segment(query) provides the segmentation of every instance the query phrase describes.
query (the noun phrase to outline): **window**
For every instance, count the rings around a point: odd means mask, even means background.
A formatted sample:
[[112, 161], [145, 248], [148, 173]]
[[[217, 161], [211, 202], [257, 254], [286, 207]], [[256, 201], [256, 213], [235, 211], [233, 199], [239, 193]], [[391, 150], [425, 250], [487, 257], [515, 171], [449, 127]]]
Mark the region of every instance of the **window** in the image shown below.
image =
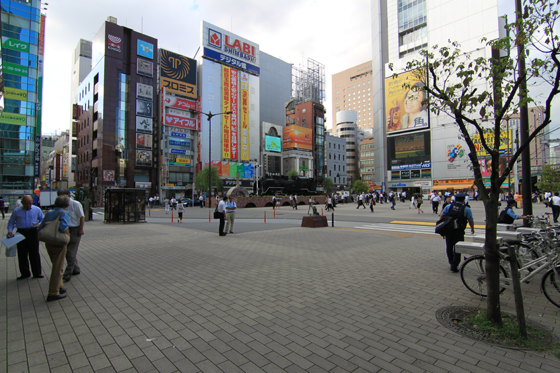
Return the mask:
[[331, 159], [331, 153], [329, 153], [329, 159]]
[[343, 171], [345, 171], [345, 166], [343, 164]]
[[[329, 171], [329, 177], [333, 176], [332, 175], [332, 171], [330, 169]], [[209, 177], [210, 179], [210, 176]]]

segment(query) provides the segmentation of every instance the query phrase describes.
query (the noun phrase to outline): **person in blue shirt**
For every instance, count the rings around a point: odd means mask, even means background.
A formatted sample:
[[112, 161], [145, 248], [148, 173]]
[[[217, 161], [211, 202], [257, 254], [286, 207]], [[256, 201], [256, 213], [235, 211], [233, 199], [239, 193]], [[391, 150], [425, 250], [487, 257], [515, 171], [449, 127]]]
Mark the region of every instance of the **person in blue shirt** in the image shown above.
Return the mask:
[[230, 233], [233, 234], [233, 226], [235, 218], [236, 207], [236, 203], [233, 198], [234, 197], [230, 197], [225, 204], [226, 212], [226, 222], [225, 231]]
[[[63, 286], [62, 276], [63, 274], [64, 261], [66, 256], [67, 246], [61, 246], [45, 243], [46, 248], [52, 263], [52, 269], [50, 278], [47, 302], [58, 300], [62, 299], [66, 297], [66, 290]], [[66, 195], [62, 195], [57, 197], [54, 203], [55, 208], [52, 210], [46, 213], [45, 217], [39, 226], [37, 231], [41, 231], [45, 227], [45, 223], [56, 220], [60, 214], [60, 219], [59, 231], [64, 233], [70, 236], [69, 230], [70, 220], [70, 214], [66, 210], [70, 204], [70, 198]]]
[[529, 215], [525, 216], [519, 216], [513, 211], [513, 207], [517, 207], [517, 201], [514, 199], [509, 199], [507, 202], [506, 214], [508, 215], [515, 220], [520, 219], [524, 219], [530, 217]]
[[26, 239], [17, 244], [18, 260], [20, 275], [17, 279], [22, 280], [30, 277], [32, 272], [34, 278], [43, 278], [39, 250], [38, 232], [37, 228], [43, 219], [43, 214], [40, 208], [32, 205], [33, 200], [31, 196], [25, 195], [22, 200], [22, 206], [15, 208], [8, 222], [8, 233], [7, 237], [13, 237], [13, 230], [17, 227], [17, 232], [23, 235]]
[[464, 241], [465, 230], [468, 222], [471, 228], [471, 234], [475, 234], [474, 221], [471, 209], [464, 205], [466, 196], [466, 193], [460, 193], [455, 195], [456, 202], [454, 202], [446, 206], [442, 212], [442, 215], [456, 218], [458, 227], [452, 233], [445, 236], [446, 244], [446, 250], [449, 264], [450, 264], [452, 272], [459, 272], [458, 267], [460, 263], [461, 257], [460, 253], [455, 253], [455, 246], [457, 242]]

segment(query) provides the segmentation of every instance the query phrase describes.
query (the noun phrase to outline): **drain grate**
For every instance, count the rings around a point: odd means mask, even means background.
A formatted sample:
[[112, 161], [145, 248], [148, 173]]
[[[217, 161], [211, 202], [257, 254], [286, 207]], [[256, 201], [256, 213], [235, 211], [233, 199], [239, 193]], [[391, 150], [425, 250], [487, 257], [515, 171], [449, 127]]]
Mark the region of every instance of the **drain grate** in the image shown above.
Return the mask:
[[[478, 330], [468, 323], [467, 320], [471, 315], [478, 313], [481, 309], [477, 307], [459, 306], [448, 306], [440, 309], [436, 311], [436, 319], [444, 326], [456, 333], [471, 339], [511, 349], [529, 350], [529, 348], [515, 346], [513, 342], [509, 344], [495, 338], [492, 334]], [[531, 320], [527, 320], [527, 324], [536, 329], [542, 331], [545, 335], [542, 340], [542, 344], [545, 345], [555, 343], [559, 340], [549, 329]], [[515, 318], [516, 316], [507, 314], [507, 316]]]

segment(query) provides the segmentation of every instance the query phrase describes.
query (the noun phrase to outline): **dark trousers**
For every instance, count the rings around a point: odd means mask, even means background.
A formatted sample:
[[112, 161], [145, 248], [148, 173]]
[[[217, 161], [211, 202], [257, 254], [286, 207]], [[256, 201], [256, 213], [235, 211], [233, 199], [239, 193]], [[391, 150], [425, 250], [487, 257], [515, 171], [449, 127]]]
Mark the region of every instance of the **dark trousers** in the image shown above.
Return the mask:
[[[21, 276], [30, 276], [32, 272], [33, 276], [41, 276], [41, 261], [39, 251], [38, 231], [37, 228], [31, 228], [29, 229], [17, 229], [17, 232], [23, 235], [26, 239], [18, 243], [17, 247], [19, 268]], [[30, 270], [30, 265], [31, 267], [31, 273]]]
[[558, 223], [558, 219], [560, 214], [560, 206], [552, 205], [553, 219], [554, 223]]
[[433, 210], [433, 212], [437, 214], [438, 213], [439, 205], [439, 201], [437, 202], [432, 202]]
[[461, 259], [461, 254], [455, 252], [455, 244], [460, 241], [464, 241], [464, 235], [460, 237], [456, 235], [445, 235], [446, 245], [446, 249], [449, 265], [450, 263], [451, 268], [456, 268], [459, 266]]
[[221, 212], [223, 213], [218, 213], [220, 214], [219, 219], [219, 234], [222, 235], [224, 234], [225, 218], [225, 213]]
[[70, 276], [74, 274], [80, 274], [81, 270], [78, 264], [77, 257], [78, 248], [81, 240], [81, 236], [79, 234], [79, 227], [70, 227], [69, 230], [70, 236], [70, 240], [67, 246], [66, 255], [65, 253], [67, 265], [63, 275], [66, 276]]

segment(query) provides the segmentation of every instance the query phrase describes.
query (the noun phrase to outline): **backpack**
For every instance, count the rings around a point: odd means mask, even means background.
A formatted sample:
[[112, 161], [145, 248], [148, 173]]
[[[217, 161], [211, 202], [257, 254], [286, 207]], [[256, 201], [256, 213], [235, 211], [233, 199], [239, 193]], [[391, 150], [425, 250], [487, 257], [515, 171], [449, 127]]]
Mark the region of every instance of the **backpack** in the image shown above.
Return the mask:
[[509, 205], [508, 207], [501, 211], [501, 212], [498, 219], [498, 223], [509, 224], [513, 224], [515, 220], [514, 218], [509, 215], [508, 215], [507, 211], [512, 208]]
[[452, 203], [448, 211], [448, 215], [442, 217], [436, 224], [435, 233], [444, 236], [451, 234], [456, 230], [464, 230], [466, 226], [466, 219], [464, 216], [464, 210], [466, 206], [462, 204], [458, 203]]

